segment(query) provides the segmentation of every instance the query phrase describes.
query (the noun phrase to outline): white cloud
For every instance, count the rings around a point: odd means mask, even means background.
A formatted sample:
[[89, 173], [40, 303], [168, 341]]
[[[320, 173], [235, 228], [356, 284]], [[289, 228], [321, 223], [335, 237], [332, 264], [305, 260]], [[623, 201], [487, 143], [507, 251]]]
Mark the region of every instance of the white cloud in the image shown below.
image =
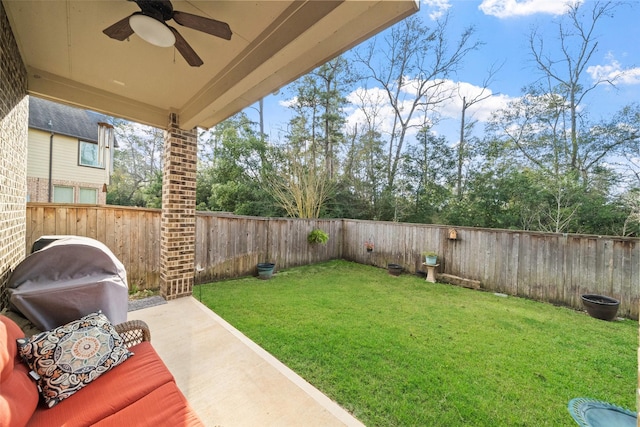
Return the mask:
[[617, 61], [610, 53], [607, 57], [609, 64], [590, 66], [587, 68], [587, 72], [594, 81], [608, 80], [618, 84], [635, 85], [640, 83], [640, 67], [628, 69], [623, 69], [619, 61]]
[[295, 96], [289, 99], [281, 100], [277, 101], [279, 105], [286, 108], [290, 108], [291, 107], [297, 103], [297, 96]]
[[346, 97], [350, 105], [345, 111], [347, 113], [346, 124], [348, 128], [353, 129], [358, 128], [359, 132], [364, 132], [370, 126], [380, 132], [387, 135], [391, 133], [393, 126], [394, 112], [392, 106], [389, 104], [386, 92], [381, 88], [376, 87], [367, 89], [363, 88], [358, 88], [352, 92]]
[[423, 0], [424, 4], [433, 9], [429, 14], [429, 19], [436, 20], [443, 16], [451, 6], [449, 0]]
[[[478, 8], [487, 15], [491, 15], [500, 18], [507, 18], [517, 16], [526, 16], [541, 13], [555, 15], [562, 15], [567, 9], [569, 2], [560, 0], [483, 0]], [[577, 1], [581, 3], [582, 0]]]
[[443, 118], [459, 119], [461, 115], [463, 98], [469, 103], [475, 98], [480, 99], [484, 98], [488, 95], [492, 95], [481, 101], [476, 102], [466, 110], [466, 116], [483, 123], [487, 122], [490, 118], [493, 112], [506, 107], [508, 103], [514, 99], [506, 95], [499, 94], [495, 94], [489, 89], [484, 90], [480, 87], [469, 83], [448, 81], [447, 84], [456, 91], [457, 95], [442, 105], [440, 113]]
[[[439, 90], [445, 93], [450, 93], [454, 95], [450, 99], [438, 104], [436, 112], [428, 115], [427, 122], [431, 125], [431, 120], [437, 117], [441, 119], [460, 120], [462, 108], [462, 97], [466, 97], [467, 103], [476, 97], [483, 98], [486, 94], [491, 96], [473, 105], [466, 110], [467, 120], [476, 120], [482, 123], [487, 122], [493, 112], [506, 107], [508, 103], [514, 99], [506, 95], [494, 94], [488, 88], [482, 93], [482, 88], [469, 83], [447, 80], [442, 82]], [[359, 88], [346, 96], [350, 105], [345, 111], [347, 115], [347, 126], [351, 129], [358, 128], [360, 133], [367, 128], [367, 117], [374, 118], [373, 125], [378, 131], [386, 135], [390, 134], [393, 128], [394, 112], [388, 101], [386, 93], [380, 88]], [[400, 103], [400, 110], [407, 112], [413, 99], [411, 92], [416, 87], [408, 83], [405, 92], [408, 100]], [[424, 114], [420, 112], [415, 112], [412, 118], [411, 125], [416, 127], [424, 123]], [[409, 135], [414, 135], [417, 129], [410, 129]], [[438, 125], [434, 125], [434, 131], [438, 132]], [[362, 104], [367, 111], [363, 111]]]

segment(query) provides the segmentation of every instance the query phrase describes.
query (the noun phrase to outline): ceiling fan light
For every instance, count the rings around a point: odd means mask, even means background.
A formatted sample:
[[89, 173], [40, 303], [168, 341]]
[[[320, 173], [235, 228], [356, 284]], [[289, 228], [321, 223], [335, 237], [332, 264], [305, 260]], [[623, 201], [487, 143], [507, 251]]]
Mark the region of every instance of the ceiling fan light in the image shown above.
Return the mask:
[[169, 47], [174, 45], [175, 41], [175, 36], [168, 26], [161, 22], [153, 18], [140, 13], [136, 13], [130, 17], [129, 24], [137, 35], [147, 42], [160, 47]]

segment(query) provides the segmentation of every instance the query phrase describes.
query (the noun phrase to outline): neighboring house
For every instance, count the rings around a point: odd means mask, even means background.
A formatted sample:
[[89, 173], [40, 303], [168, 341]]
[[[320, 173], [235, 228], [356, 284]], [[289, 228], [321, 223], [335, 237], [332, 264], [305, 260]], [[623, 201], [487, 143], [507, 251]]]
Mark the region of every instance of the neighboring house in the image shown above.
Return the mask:
[[106, 204], [106, 191], [113, 168], [113, 158], [114, 146], [113, 127], [107, 123], [108, 117], [100, 114], [59, 104], [30, 96], [29, 105], [27, 167], [27, 200], [33, 202]]

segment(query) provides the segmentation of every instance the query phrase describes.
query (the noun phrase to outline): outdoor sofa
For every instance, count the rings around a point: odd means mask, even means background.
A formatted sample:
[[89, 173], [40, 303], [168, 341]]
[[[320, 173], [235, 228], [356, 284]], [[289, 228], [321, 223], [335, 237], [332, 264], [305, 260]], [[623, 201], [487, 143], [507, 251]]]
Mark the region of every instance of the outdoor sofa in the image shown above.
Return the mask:
[[[199, 426], [203, 425], [177, 386], [172, 375], [150, 343], [149, 328], [142, 321], [130, 321], [114, 326], [101, 321], [102, 317], [84, 317], [61, 332], [56, 328], [55, 332], [43, 338], [42, 334], [27, 337], [17, 323], [6, 316], [0, 315], [0, 427], [27, 426], [173, 426]], [[110, 365], [116, 357], [125, 360], [89, 381], [92, 373], [76, 375], [75, 379], [86, 380], [87, 384], [71, 395], [63, 396], [68, 382], [63, 387], [55, 384], [60, 371], [53, 371], [51, 388], [47, 385], [43, 389], [41, 381], [26, 364], [34, 361], [25, 357], [25, 352], [29, 349], [41, 352], [44, 359], [51, 355], [46, 352], [47, 343], [42, 344], [44, 338], [61, 341], [60, 336], [79, 347], [79, 351], [93, 352], [91, 344], [95, 339], [90, 322], [94, 322], [98, 328], [120, 339], [115, 343], [121, 345], [113, 358], [100, 357], [104, 365]], [[54, 390], [62, 391], [62, 398], [52, 398]], [[48, 360], [39, 359], [38, 363], [44, 367]], [[57, 362], [64, 363], [64, 358], [57, 357]]]

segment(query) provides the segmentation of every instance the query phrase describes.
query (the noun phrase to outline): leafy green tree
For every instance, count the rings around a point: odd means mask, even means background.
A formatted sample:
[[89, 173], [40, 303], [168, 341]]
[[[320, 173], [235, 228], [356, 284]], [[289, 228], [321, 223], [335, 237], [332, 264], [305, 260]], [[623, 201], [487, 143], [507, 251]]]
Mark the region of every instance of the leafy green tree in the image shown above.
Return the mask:
[[263, 188], [262, 178], [268, 166], [265, 162], [267, 157], [267, 145], [263, 138], [253, 129], [253, 124], [244, 113], [239, 113], [216, 126], [212, 130], [201, 137], [199, 143], [199, 164], [197, 176], [196, 195], [197, 208], [203, 210], [224, 211], [242, 215], [271, 216], [282, 214], [274, 200]]
[[335, 185], [333, 196], [325, 204], [322, 215], [323, 217], [334, 218], [371, 219], [371, 206], [366, 199], [364, 199], [360, 193], [355, 191], [354, 187], [350, 185], [344, 180], [339, 180]]
[[354, 218], [387, 219], [383, 212], [382, 206], [383, 194], [386, 182], [386, 173], [384, 155], [384, 142], [380, 134], [374, 130], [374, 126], [367, 126], [360, 135], [355, 128], [349, 140], [342, 176], [338, 187], [348, 188], [355, 198], [360, 202], [356, 205], [362, 206], [359, 216], [349, 216]]
[[413, 209], [405, 215], [404, 220], [409, 222], [430, 223], [437, 222], [441, 211], [453, 195], [450, 190], [455, 176], [456, 166], [456, 157], [452, 148], [447, 143], [446, 139], [442, 136], [435, 136], [429, 127], [425, 126], [417, 134], [416, 142], [409, 145], [408, 153], [406, 157], [406, 177], [407, 187], [412, 194], [413, 204]]
[[343, 58], [339, 57], [319, 67], [291, 85], [295, 95], [290, 104], [295, 116], [289, 121], [289, 131], [286, 136], [287, 143], [274, 147], [275, 154], [271, 160], [275, 167], [266, 175], [269, 185], [263, 186], [286, 212], [290, 216], [306, 218], [316, 218], [327, 214], [328, 209], [326, 205], [334, 194], [338, 165], [338, 153], [345, 143], [342, 129], [344, 122], [343, 108], [346, 102], [343, 93], [349, 81], [347, 63]]
[[290, 124], [291, 131], [287, 137], [290, 143], [298, 146], [305, 144], [314, 158], [323, 158], [328, 179], [333, 180], [337, 167], [337, 154], [344, 142], [344, 136], [342, 132], [344, 121], [344, 113], [343, 108], [346, 102], [344, 93], [351, 81], [347, 61], [341, 56], [322, 65], [292, 84], [292, 88], [295, 94], [290, 106], [295, 115]]
[[[467, 185], [468, 190], [462, 199], [452, 198], [442, 213], [443, 222], [448, 224], [465, 226], [510, 229], [528, 229], [520, 223], [522, 211], [527, 209], [528, 196], [536, 191], [535, 187], [531, 188], [531, 183], [526, 175], [516, 170], [509, 168], [486, 167], [481, 170], [473, 171], [469, 174]], [[524, 199], [519, 198], [524, 195]]]
[[145, 189], [158, 181], [157, 177], [162, 171], [162, 151], [164, 135], [162, 130], [122, 120], [115, 120], [114, 125], [115, 135], [118, 145], [114, 155], [114, 170], [107, 194], [107, 203], [121, 205], [159, 207], [157, 203]]
[[[111, 175], [111, 180], [106, 197], [106, 203], [110, 205], [129, 206], [145, 206], [145, 202], [144, 197], [141, 191], [140, 183], [136, 183], [131, 175], [124, 168], [114, 167], [114, 171]], [[114, 160], [114, 164], [118, 165], [118, 156], [120, 156], [119, 152], [115, 150]]]
[[147, 186], [142, 189], [142, 193], [145, 201], [145, 206], [149, 208], [158, 208], [158, 209], [162, 207], [162, 185], [163, 175], [162, 171], [155, 171], [151, 181]]

